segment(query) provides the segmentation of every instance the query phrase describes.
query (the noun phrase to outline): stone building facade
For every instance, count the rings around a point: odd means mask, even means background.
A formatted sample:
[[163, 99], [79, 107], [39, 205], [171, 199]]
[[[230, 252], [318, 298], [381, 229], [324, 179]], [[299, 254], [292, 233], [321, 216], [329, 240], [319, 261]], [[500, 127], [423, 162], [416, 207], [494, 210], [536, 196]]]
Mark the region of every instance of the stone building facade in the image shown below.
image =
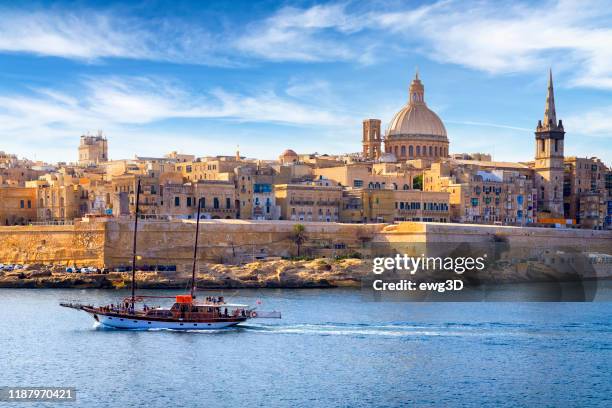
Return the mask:
[[280, 207], [282, 220], [302, 221], [333, 222], [339, 222], [340, 218], [339, 214], [342, 196], [342, 188], [335, 186], [325, 186], [309, 184], [281, 184], [275, 186], [275, 191], [276, 201]]
[[79, 150], [78, 148], [79, 158], [78, 163], [82, 166], [93, 166], [108, 161], [108, 142], [101, 132], [96, 136], [86, 135], [82, 135], [80, 141]]
[[6, 226], [15, 225], [24, 225], [37, 220], [37, 210], [36, 189], [31, 187], [6, 187], [0, 187], [0, 225]]

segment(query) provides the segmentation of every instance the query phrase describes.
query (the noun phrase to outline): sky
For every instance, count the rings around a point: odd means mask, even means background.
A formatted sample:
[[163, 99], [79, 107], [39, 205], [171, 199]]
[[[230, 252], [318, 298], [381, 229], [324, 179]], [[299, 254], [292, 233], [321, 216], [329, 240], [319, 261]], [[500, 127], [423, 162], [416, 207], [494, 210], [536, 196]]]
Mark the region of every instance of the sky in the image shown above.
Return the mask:
[[407, 102], [409, 85], [417, 68], [424, 84], [426, 102], [442, 119], [448, 131], [451, 153], [490, 152], [496, 160], [527, 161], [533, 157], [535, 125], [543, 117], [549, 67], [553, 70], [557, 113], [566, 128], [565, 156], [597, 157], [612, 165], [612, 8], [609, 1], [431, 1], [318, 1], [174, 1], [88, 2], [0, 2], [0, 150], [45, 162], [76, 161], [80, 134], [103, 132], [108, 137], [110, 159], [163, 155], [171, 151], [201, 155], [233, 155], [239, 145], [242, 156], [273, 159], [288, 147], [300, 153], [344, 153], [361, 151], [361, 123], [364, 118], [380, 118], [385, 128], [395, 113]]

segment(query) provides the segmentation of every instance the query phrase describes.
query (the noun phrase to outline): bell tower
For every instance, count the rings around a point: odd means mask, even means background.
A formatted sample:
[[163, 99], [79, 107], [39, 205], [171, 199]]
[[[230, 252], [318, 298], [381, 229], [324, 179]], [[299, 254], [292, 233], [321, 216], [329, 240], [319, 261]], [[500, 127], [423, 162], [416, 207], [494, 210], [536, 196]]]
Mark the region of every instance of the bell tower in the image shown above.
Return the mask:
[[561, 120], [557, 121], [555, 106], [552, 71], [549, 71], [548, 91], [546, 101], [544, 119], [539, 121], [535, 133], [536, 147], [534, 168], [535, 172], [535, 183], [537, 190], [537, 209], [539, 213], [546, 213], [545, 217], [556, 218], [563, 218], [563, 188], [564, 166], [564, 128]]
[[363, 122], [363, 137], [362, 141], [363, 149], [362, 155], [365, 160], [376, 160], [380, 158], [381, 154], [381, 149], [382, 139], [380, 131], [381, 129], [381, 120], [377, 119], [365, 119]]

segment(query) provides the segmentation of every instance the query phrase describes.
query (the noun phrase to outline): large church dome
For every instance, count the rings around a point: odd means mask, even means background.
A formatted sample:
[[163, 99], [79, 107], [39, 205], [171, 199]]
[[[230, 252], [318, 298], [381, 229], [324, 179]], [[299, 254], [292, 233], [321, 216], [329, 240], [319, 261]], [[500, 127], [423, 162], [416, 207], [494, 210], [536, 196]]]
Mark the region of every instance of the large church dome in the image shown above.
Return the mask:
[[387, 135], [428, 135], [446, 138], [447, 134], [445, 127], [441, 120], [436, 113], [431, 110], [424, 104], [408, 104], [398, 112], [394, 116], [387, 130]]
[[437, 114], [427, 107], [424, 97], [424, 87], [417, 73], [410, 86], [409, 93], [409, 102], [393, 117], [385, 133], [385, 152], [394, 153], [398, 159], [431, 158], [446, 157], [448, 153], [448, 140], [445, 126]]

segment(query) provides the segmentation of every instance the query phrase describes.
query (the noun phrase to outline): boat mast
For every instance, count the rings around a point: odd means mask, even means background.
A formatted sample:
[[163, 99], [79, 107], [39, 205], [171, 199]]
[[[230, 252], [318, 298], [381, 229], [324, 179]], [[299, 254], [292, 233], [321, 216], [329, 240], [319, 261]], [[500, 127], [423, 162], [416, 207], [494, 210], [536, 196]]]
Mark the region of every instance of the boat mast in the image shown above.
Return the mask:
[[198, 201], [196, 228], [193, 259], [192, 270], [191, 290], [190, 292], [192, 299], [195, 299], [195, 290], [196, 286], [195, 277], [197, 259], [198, 243], [199, 231], [200, 217], [202, 198], [199, 198]]
[[136, 258], [136, 249], [138, 220], [139, 210], [139, 199], [141, 188], [141, 179], [138, 177], [136, 196], [135, 220], [134, 225], [133, 243], [132, 262], [132, 268], [131, 291], [131, 300], [132, 308], [134, 308], [135, 298], [135, 280]]

